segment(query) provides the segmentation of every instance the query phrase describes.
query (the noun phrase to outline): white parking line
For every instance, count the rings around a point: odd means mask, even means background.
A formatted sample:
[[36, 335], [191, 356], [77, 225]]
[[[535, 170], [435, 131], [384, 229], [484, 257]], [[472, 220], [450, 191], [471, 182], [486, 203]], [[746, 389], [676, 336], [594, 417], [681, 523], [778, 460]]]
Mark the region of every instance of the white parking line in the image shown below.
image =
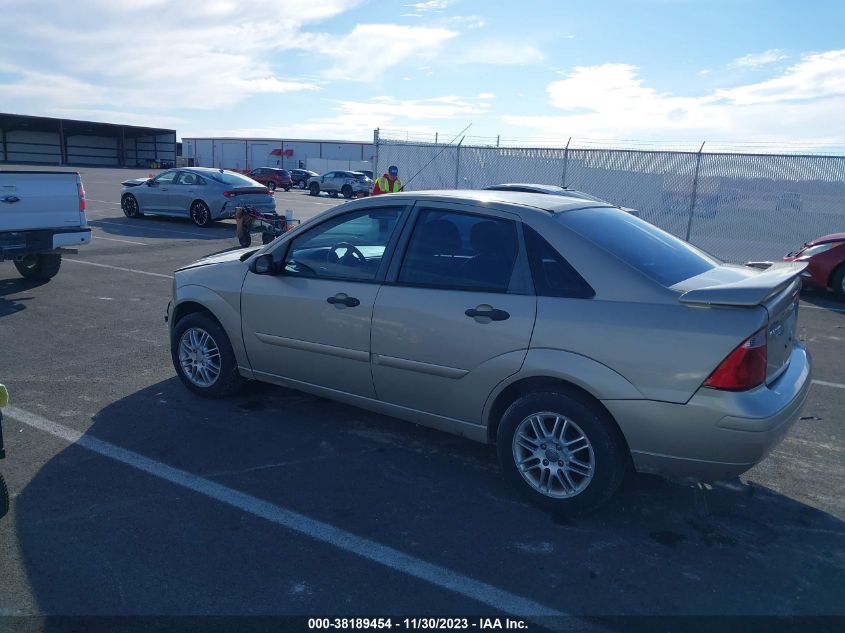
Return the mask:
[[799, 310], [807, 309], [822, 310], [833, 312], [841, 313], [845, 313], [845, 309], [841, 308], [837, 308], [806, 304], [807, 303], [801, 302]]
[[173, 279], [173, 275], [163, 274], [127, 268], [99, 263], [83, 260], [68, 258], [64, 258], [65, 261], [105, 268], [139, 274], [164, 278]]
[[812, 383], [817, 385], [829, 387], [834, 388], [845, 389], [845, 384], [831, 382], [813, 379]]
[[320, 542], [357, 555], [367, 560], [487, 605], [497, 610], [524, 617], [562, 617], [566, 614], [529, 599], [511, 593], [447, 568], [425, 561], [392, 548], [237, 490], [146, 457], [108, 442], [93, 437], [16, 407], [8, 407], [5, 411], [10, 418], [98, 454], [258, 517]]
[[120, 206], [120, 203], [118, 202], [107, 201], [94, 199], [90, 198], [86, 198], [86, 201], [95, 202], [112, 205], [116, 206]]
[[95, 235], [92, 238], [97, 239], [126, 243], [138, 245], [148, 245], [144, 243], [133, 241], [114, 238], [111, 238]]

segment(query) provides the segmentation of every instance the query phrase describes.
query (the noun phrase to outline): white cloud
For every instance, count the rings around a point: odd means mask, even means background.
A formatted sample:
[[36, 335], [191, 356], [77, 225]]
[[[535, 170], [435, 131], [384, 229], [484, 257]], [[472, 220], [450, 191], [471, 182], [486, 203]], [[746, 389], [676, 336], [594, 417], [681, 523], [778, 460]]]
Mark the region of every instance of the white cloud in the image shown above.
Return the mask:
[[450, 17], [447, 21], [448, 24], [457, 28], [464, 27], [468, 29], [477, 29], [485, 27], [487, 23], [483, 17], [478, 15], [460, 15]]
[[787, 140], [822, 142], [827, 139], [840, 143], [845, 134], [845, 78], [845, 49], [807, 55], [773, 79], [696, 96], [679, 96], [659, 92], [645, 85], [634, 66], [618, 64], [574, 68], [565, 79], [552, 82], [547, 87], [550, 103], [566, 114], [543, 116], [506, 115], [501, 118], [504, 123], [533, 130], [542, 135], [672, 140], [703, 139], [782, 142]]
[[48, 107], [137, 112], [166, 113], [175, 109], [218, 109], [230, 107], [256, 94], [278, 94], [319, 88], [318, 82], [297, 77], [295, 66], [279, 67], [270, 63], [271, 53], [302, 41], [302, 28], [306, 24], [342, 14], [363, 0], [326, 0], [315, 4], [306, 0], [286, 0], [284, 16], [268, 21], [267, 15], [279, 15], [278, 0], [254, 0], [247, 11], [235, 0], [186, 0], [176, 3], [159, 0], [130, 0], [117, 3], [105, 0], [85, 0], [73, 3], [51, 3], [49, 20], [30, 3], [4, 3], [3, 14], [5, 24], [15, 24], [15, 30], [7, 29], [0, 43], [0, 58], [9, 77], [0, 78], [0, 99], [8, 110], [42, 114]]
[[341, 37], [330, 35], [320, 35], [308, 39], [301, 45], [334, 59], [334, 65], [324, 73], [328, 78], [362, 82], [379, 80], [389, 68], [401, 64], [411, 57], [415, 61], [433, 56], [444, 42], [456, 36], [456, 32], [441, 28], [409, 26], [393, 24], [358, 24], [348, 35]]
[[477, 95], [478, 100], [479, 99], [493, 99], [497, 96], [495, 94], [487, 92], [482, 92]]
[[441, 11], [446, 8], [452, 3], [451, 0], [428, 0], [405, 5], [407, 7], [412, 8], [419, 12], [428, 11]]
[[777, 62], [789, 58], [784, 50], [780, 49], [770, 49], [759, 53], [754, 53], [743, 56], [733, 60], [730, 65], [734, 67], [738, 67], [757, 68]]
[[543, 60], [543, 53], [533, 45], [515, 42], [499, 41], [489, 41], [472, 45], [457, 53], [453, 61], [456, 63], [471, 64], [508, 65], [526, 65]]

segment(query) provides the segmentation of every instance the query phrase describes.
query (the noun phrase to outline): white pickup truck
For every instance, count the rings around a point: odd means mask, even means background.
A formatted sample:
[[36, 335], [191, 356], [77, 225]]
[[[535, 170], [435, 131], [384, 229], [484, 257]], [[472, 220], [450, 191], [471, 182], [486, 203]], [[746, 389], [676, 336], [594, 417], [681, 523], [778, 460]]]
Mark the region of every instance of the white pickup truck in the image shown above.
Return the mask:
[[11, 260], [22, 276], [29, 279], [48, 280], [57, 274], [61, 264], [62, 253], [75, 252], [72, 247], [91, 243], [91, 231], [88, 227], [85, 212], [85, 194], [81, 178], [77, 172], [40, 171], [0, 171], [0, 261]]

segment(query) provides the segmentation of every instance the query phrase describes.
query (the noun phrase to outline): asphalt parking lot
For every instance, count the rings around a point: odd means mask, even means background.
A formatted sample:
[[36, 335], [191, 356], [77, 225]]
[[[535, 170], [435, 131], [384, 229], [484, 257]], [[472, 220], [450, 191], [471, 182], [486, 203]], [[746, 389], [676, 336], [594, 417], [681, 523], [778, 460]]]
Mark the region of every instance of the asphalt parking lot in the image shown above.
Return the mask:
[[[629, 477], [618, 497], [595, 514], [571, 519], [555, 518], [523, 502], [501, 479], [493, 448], [283, 388], [252, 384], [238, 397], [213, 403], [194, 396], [180, 384], [171, 365], [165, 317], [173, 270], [209, 253], [238, 245], [231, 220], [200, 230], [185, 220], [124, 217], [119, 206], [120, 180], [149, 173], [126, 170], [82, 169], [93, 243], [65, 259], [58, 277], [41, 285], [22, 280], [9, 262], [0, 264], [0, 378], [10, 389], [13, 407], [3, 420], [8, 458], [0, 463], [13, 497], [11, 513], [0, 521], [0, 615], [311, 615], [315, 616], [468, 615], [845, 615], [845, 306], [820, 293], [804, 295], [798, 328], [815, 361], [815, 383], [798, 425], [768, 459], [737, 481], [694, 489], [643, 475]], [[276, 204], [305, 220], [343, 201], [278, 191]]]

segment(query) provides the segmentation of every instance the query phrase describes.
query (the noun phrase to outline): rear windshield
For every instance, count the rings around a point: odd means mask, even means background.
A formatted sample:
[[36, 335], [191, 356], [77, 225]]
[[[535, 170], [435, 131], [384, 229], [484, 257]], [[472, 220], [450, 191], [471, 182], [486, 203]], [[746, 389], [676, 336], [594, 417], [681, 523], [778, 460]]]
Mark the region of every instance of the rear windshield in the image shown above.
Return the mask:
[[367, 178], [366, 174], [360, 173], [351, 173], [350, 176], [356, 180], [366, 180]]
[[215, 180], [228, 185], [242, 187], [264, 187], [260, 183], [246, 176], [231, 172], [218, 172], [209, 172], [208, 175]]
[[279, 169], [278, 172], [280, 176], [285, 177], [290, 175], [288, 171], [283, 169]]
[[567, 227], [606, 250], [660, 284], [669, 287], [684, 280], [703, 273], [720, 264], [718, 260], [691, 245], [645, 221], [616, 208], [588, 208], [559, 213], [556, 217]]

